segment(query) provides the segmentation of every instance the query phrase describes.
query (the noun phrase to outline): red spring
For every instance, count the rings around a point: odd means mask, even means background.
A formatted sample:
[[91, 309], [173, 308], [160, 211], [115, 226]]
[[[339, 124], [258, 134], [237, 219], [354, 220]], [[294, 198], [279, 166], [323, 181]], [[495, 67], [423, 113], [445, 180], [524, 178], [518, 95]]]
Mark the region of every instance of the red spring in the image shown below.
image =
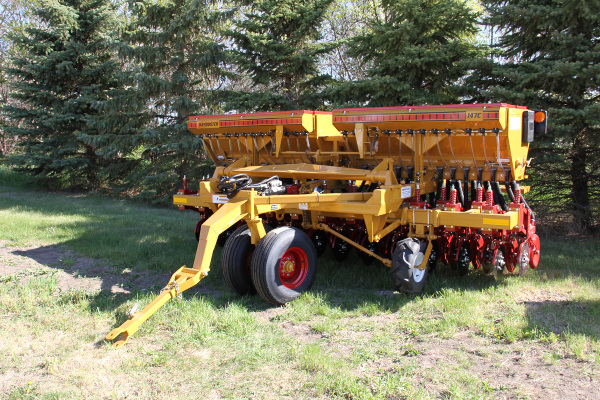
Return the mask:
[[453, 187], [450, 191], [450, 198], [449, 205], [456, 205], [457, 197], [457, 190], [454, 188]]
[[521, 189], [519, 188], [517, 188], [514, 193], [515, 201], [516, 204], [520, 204], [521, 200]]
[[187, 177], [188, 176], [184, 175], [182, 184], [183, 188], [183, 190], [187, 190]]
[[446, 202], [447, 200], [447, 191], [446, 186], [442, 186], [441, 191], [441, 200], [442, 202]]
[[486, 192], [486, 205], [489, 206], [493, 206], [493, 193], [491, 189]]
[[476, 202], [482, 203], [483, 201], [483, 189], [480, 185], [479, 187], [478, 185], [476, 194], [477, 198]]
[[415, 200], [416, 202], [420, 202], [421, 196], [421, 190], [418, 184], [415, 190]]

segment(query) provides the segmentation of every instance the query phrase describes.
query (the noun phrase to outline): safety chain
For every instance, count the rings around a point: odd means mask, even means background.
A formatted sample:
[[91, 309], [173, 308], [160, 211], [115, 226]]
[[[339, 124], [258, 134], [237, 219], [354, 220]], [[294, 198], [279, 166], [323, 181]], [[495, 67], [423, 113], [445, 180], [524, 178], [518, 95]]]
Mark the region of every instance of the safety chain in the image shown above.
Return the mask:
[[169, 291], [173, 289], [175, 289], [176, 295], [177, 300], [180, 301], [182, 300], [182, 295], [179, 289], [179, 283], [175, 281], [175, 282], [172, 283], [168, 285], [161, 290], [161, 292], [165, 291]]

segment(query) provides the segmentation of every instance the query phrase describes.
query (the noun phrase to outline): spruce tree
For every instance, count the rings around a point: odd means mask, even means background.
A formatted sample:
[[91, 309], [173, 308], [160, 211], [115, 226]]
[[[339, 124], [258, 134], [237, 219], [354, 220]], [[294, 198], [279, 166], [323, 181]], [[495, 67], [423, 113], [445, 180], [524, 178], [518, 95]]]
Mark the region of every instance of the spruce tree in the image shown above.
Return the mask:
[[480, 99], [507, 102], [549, 110], [548, 133], [545, 137], [537, 137], [533, 144], [531, 154], [534, 158], [532, 176], [544, 176], [541, 180], [531, 183], [536, 195], [534, 202], [544, 214], [553, 210], [561, 221], [570, 211], [575, 230], [590, 231], [598, 217], [600, 194], [600, 108], [598, 90], [600, 83], [600, 1], [513, 0], [509, 1], [489, 0], [483, 2], [490, 16], [486, 23], [499, 34], [499, 40], [495, 47], [497, 54], [495, 61], [489, 60], [478, 65], [478, 74], [472, 79], [482, 90]]
[[472, 40], [477, 30], [477, 21], [478, 13], [462, 0], [383, 0], [382, 4], [385, 14], [384, 18], [373, 19], [370, 24], [370, 29], [350, 40], [349, 54], [370, 64], [366, 79], [350, 82], [342, 82], [329, 91], [332, 101], [338, 105], [351, 105], [388, 106], [456, 103], [460, 101], [459, 82], [469, 72], [466, 61], [480, 56], [483, 52]]
[[219, 11], [217, 3], [209, 0], [173, 0], [165, 1], [144, 0], [129, 2], [132, 19], [124, 33], [119, 52], [129, 70], [121, 77], [127, 88], [111, 93], [111, 99], [103, 105], [108, 111], [107, 116], [96, 125], [107, 133], [98, 144], [101, 153], [106, 157], [119, 157], [114, 164], [118, 176], [126, 172], [125, 185], [129, 191], [142, 192], [144, 196], [166, 202], [180, 185], [183, 175], [198, 178], [208, 171], [208, 161], [201, 140], [187, 131], [187, 118], [192, 115], [218, 112], [219, 108], [214, 93], [222, 84], [227, 74], [223, 68], [226, 61], [226, 53], [223, 45], [218, 43], [219, 31], [226, 15]]
[[227, 108], [242, 111], [271, 111], [307, 108], [316, 110], [324, 105], [318, 93], [330, 77], [319, 71], [318, 60], [321, 55], [331, 50], [331, 44], [321, 43], [319, 30], [329, 6], [334, 0], [260, 0], [251, 2], [238, 19], [230, 35], [233, 40], [236, 63], [241, 73], [249, 74], [252, 84], [249, 93], [235, 93], [229, 99]]
[[104, 167], [102, 158], [97, 155], [94, 148], [82, 140], [82, 136], [96, 135], [96, 131], [88, 125], [88, 120], [99, 113], [96, 104], [106, 98], [106, 92], [116, 85], [116, 65], [111, 59], [111, 34], [116, 28], [114, 7], [109, 0], [43, 0], [34, 13], [40, 21], [37, 27], [28, 27], [24, 34], [14, 36], [13, 41], [23, 55], [12, 60], [12, 67], [7, 69], [8, 75], [12, 78], [14, 91], [12, 95], [16, 103], [3, 108], [9, 117], [21, 124], [5, 127], [6, 133], [19, 136], [21, 151], [11, 159], [17, 167], [70, 187], [89, 188], [97, 187], [101, 183], [97, 172]]

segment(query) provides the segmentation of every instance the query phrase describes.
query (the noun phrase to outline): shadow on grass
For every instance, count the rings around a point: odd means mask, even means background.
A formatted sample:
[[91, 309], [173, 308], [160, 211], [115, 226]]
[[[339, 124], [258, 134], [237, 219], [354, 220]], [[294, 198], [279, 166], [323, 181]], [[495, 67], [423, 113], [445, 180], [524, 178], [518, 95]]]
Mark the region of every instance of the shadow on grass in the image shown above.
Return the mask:
[[524, 302], [527, 314], [528, 328], [531, 330], [537, 330], [558, 335], [578, 334], [585, 335], [594, 339], [600, 339], [600, 301], [556, 301], [547, 300], [543, 301], [528, 301]]
[[[18, 211], [26, 213], [30, 210], [37, 217], [21, 217], [29, 224], [33, 218], [39, 218], [26, 234], [30, 237], [45, 233], [47, 239], [62, 244], [23, 251], [19, 255], [31, 258], [52, 268], [61, 269], [68, 274], [99, 279], [101, 292], [90, 300], [90, 309], [114, 310], [138, 295], [157, 292], [164, 286], [173, 272], [182, 265], [191, 264], [196, 250], [193, 229], [197, 219], [195, 213], [149, 207], [120, 200], [95, 196], [34, 192], [12, 187], [10, 192], [0, 192], [0, 210], [12, 211], [18, 198]], [[398, 294], [392, 285], [387, 269], [377, 262], [365, 267], [353, 251], [347, 263], [336, 263], [329, 252], [319, 262], [319, 268], [312, 292], [320, 294], [328, 305], [351, 311], [371, 307], [396, 313], [416, 298]], [[542, 240], [542, 258], [539, 269], [549, 280], [559, 280], [574, 276], [584, 276], [595, 279], [600, 278], [600, 252], [597, 241], [546, 239]], [[221, 277], [219, 261], [220, 251], [216, 250], [210, 273], [197, 287], [185, 293], [185, 297], [202, 296], [215, 308], [222, 308], [236, 301], [249, 311], [258, 312], [273, 308], [257, 296], [240, 298], [232, 294], [225, 286]], [[507, 284], [507, 280], [499, 280], [473, 272], [462, 278], [446, 267], [439, 266], [437, 272], [431, 275], [423, 296], [436, 297], [445, 290], [464, 291], [480, 291]], [[78, 254], [72, 259], [48, 258], [47, 251], [61, 249], [63, 245]], [[531, 312], [552, 315], [552, 308], [541, 304]], [[103, 265], [96, 270], [97, 264], [79, 265], [81, 255]], [[533, 316], [532, 323], [550, 331], [560, 324], [542, 325]], [[114, 294], [110, 292], [116, 287], [125, 287], [133, 293]], [[567, 329], [577, 329], [571, 323]], [[555, 328], [564, 333], [566, 328]], [[63, 218], [57, 223], [56, 216]]]

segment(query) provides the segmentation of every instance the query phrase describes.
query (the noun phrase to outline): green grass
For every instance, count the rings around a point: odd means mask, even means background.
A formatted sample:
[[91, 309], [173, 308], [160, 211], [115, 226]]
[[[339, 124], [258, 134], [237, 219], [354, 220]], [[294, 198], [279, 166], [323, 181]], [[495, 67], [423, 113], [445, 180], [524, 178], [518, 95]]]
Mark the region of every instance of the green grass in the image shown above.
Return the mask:
[[[138, 273], [172, 272], [181, 265], [192, 262], [196, 246], [193, 231], [196, 221], [193, 212], [154, 208], [104, 196], [42, 192], [29, 187], [22, 176], [0, 166], [0, 240], [8, 250], [14, 247], [49, 248], [60, 244], [75, 255], [45, 269], [26, 269], [0, 276], [0, 333], [4, 339], [0, 347], [0, 397], [11, 399], [44, 398], [169, 398], [177, 396], [196, 398], [248, 398], [419, 399], [539, 398], [517, 379], [510, 385], [494, 376], [501, 375], [515, 354], [528, 354], [529, 360], [541, 360], [535, 369], [541, 374], [559, 367], [597, 383], [600, 364], [600, 251], [597, 240], [543, 238], [541, 266], [524, 277], [504, 276], [497, 279], [474, 272], [461, 279], [442, 265], [430, 279], [423, 296], [407, 297], [394, 292], [385, 268], [379, 264], [336, 263], [328, 252], [320, 261], [317, 279], [311, 291], [283, 307], [269, 307], [258, 296], [241, 298], [231, 294], [221, 279], [218, 250], [215, 255], [209, 276], [199, 285], [206, 290], [187, 291], [182, 302], [172, 301], [145, 323], [125, 347], [115, 351], [102, 338], [127, 318], [126, 312], [134, 303], [147, 304], [155, 295], [142, 290], [129, 294], [57, 290], [59, 273], [72, 267], [79, 257], [96, 258], [109, 271]], [[166, 282], [156, 282], [152, 289], [157, 290]], [[530, 371], [530, 364], [515, 367]], [[561, 385], [575, 384], [566, 380]]]

